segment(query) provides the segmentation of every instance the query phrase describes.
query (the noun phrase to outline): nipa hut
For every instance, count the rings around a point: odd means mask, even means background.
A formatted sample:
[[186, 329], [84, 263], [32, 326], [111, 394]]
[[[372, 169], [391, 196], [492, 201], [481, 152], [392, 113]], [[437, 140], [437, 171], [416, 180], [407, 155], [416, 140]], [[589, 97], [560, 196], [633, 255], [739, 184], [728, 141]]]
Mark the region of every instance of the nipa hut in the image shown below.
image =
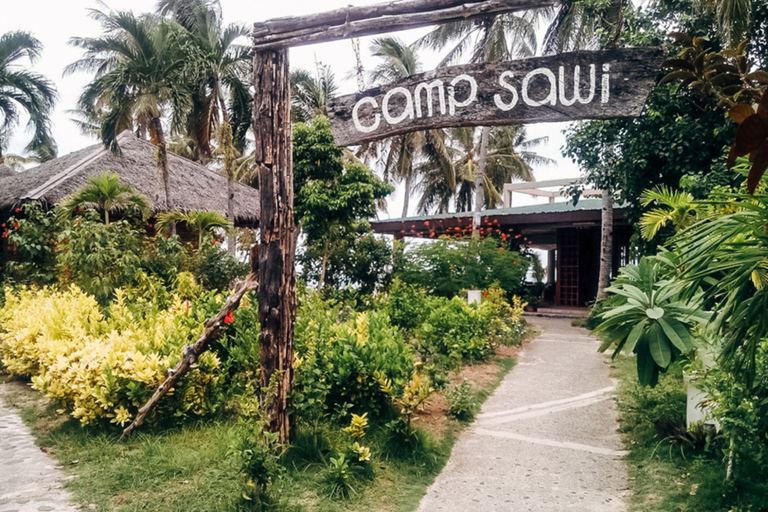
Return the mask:
[[[174, 154], [168, 153], [171, 199], [171, 205], [166, 204], [165, 196], [156, 163], [154, 145], [138, 138], [129, 132], [123, 132], [117, 139], [120, 150], [117, 154], [100, 143], [44, 163], [27, 171], [16, 173], [5, 166], [0, 166], [0, 219], [5, 220], [15, 208], [26, 202], [37, 201], [49, 207], [86, 185], [89, 179], [107, 171], [118, 174], [122, 181], [131, 185], [152, 201], [156, 213], [170, 211], [210, 210], [227, 216], [227, 181], [225, 177], [199, 164]], [[259, 218], [259, 199], [257, 189], [235, 182], [234, 197], [234, 225], [241, 227], [257, 227]]]

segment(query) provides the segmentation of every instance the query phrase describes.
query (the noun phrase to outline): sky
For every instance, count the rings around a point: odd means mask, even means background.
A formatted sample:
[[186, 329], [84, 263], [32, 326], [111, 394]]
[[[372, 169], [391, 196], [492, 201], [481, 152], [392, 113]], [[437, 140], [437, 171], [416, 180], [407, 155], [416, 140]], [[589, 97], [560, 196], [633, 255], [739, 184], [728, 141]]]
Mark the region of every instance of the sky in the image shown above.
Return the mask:
[[[81, 134], [66, 112], [75, 108], [78, 96], [90, 77], [85, 72], [63, 77], [63, 68], [81, 57], [81, 50], [68, 45], [68, 40], [74, 36], [99, 36], [100, 24], [88, 17], [88, 9], [106, 10], [105, 5], [93, 0], [16, 0], [0, 18], [0, 34], [15, 30], [29, 31], [42, 42], [44, 48], [42, 58], [31, 68], [54, 81], [59, 93], [59, 100], [52, 120], [54, 137], [58, 144], [60, 156], [93, 144], [95, 140]], [[248, 25], [276, 17], [302, 15], [336, 9], [350, 4], [350, 0], [250, 0], [220, 0], [225, 23], [240, 23]], [[290, 58], [291, 66], [314, 70], [317, 62], [330, 66], [340, 81], [340, 93], [345, 94], [357, 91], [352, 71], [355, 66], [355, 57], [350, 41], [345, 40], [291, 49]], [[549, 142], [538, 150], [541, 154], [557, 160], [557, 165], [533, 169], [538, 181], [579, 176], [578, 168], [569, 160], [562, 157], [561, 150], [565, 140], [562, 132], [567, 125], [563, 123], [536, 124], [528, 127], [529, 137], [549, 136]], [[106, 6], [114, 10], [132, 10], [136, 13], [153, 11], [157, 0], [106, 0]], [[20, 153], [29, 140], [23, 124], [16, 130], [17, 136], [10, 142], [10, 152]], [[388, 199], [391, 217], [399, 217], [402, 209], [402, 186]], [[364, 68], [373, 69], [376, 60], [367, 51], [372, 38], [361, 38]], [[424, 33], [426, 29], [400, 32], [396, 35], [409, 44]], [[422, 57], [425, 70], [434, 68], [439, 60], [439, 55], [427, 54]], [[516, 194], [513, 200], [516, 205], [533, 204], [536, 200]], [[378, 4], [382, 0], [351, 0], [354, 5]], [[410, 215], [414, 215], [417, 201], [415, 197], [411, 200]], [[384, 211], [380, 217], [387, 218], [390, 214]], [[9, 4], [13, 0], [1, 0]]]

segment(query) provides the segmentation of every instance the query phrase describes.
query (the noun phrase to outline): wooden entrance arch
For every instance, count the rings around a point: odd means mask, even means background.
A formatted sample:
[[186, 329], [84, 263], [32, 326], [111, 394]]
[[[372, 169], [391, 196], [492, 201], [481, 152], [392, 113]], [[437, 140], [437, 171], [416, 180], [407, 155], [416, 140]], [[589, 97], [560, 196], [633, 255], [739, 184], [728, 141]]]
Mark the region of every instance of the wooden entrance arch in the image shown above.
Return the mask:
[[[293, 188], [290, 84], [288, 54], [289, 47], [371, 35], [437, 24], [552, 6], [556, 0], [396, 0], [364, 7], [351, 7], [309, 16], [281, 18], [255, 24], [253, 37], [255, 95], [253, 109], [253, 126], [256, 139], [256, 164], [259, 168], [260, 188], [260, 243], [252, 249], [252, 271], [258, 275], [261, 362], [262, 405], [271, 431], [279, 433], [280, 441], [289, 440], [292, 429], [289, 394], [293, 383], [294, 325], [296, 310], [295, 248], [296, 236], [293, 215]], [[475, 126], [491, 123], [511, 122], [511, 118], [500, 120], [490, 105], [473, 100], [483, 97], [490, 101], [498, 94], [489, 89], [480, 94], [480, 85], [474, 77], [465, 73], [452, 77], [446, 86], [446, 94], [453, 94], [453, 107], [479, 107], [473, 114], [461, 115], [449, 111], [451, 118], [441, 120], [440, 126]], [[577, 118], [563, 109], [563, 87], [564, 79], [555, 75], [560, 71], [529, 63], [531, 68], [523, 78], [521, 96], [531, 89], [531, 80], [543, 80], [550, 88], [543, 96], [522, 101], [532, 114], [514, 117], [514, 122], [524, 122], [528, 119], [543, 120], [537, 116], [546, 110], [558, 120]], [[621, 72], [614, 83], [632, 86], [633, 103], [642, 104], [653, 82], [649, 72], [662, 54], [657, 50], [644, 56], [642, 84], [636, 83], [631, 66]], [[498, 70], [498, 85], [506, 90], [506, 96], [500, 98], [501, 112], [511, 112], [514, 107], [511, 94], [517, 95], [517, 86], [513, 82], [515, 69]], [[610, 62], [600, 62], [601, 105], [605, 107], [605, 74], [610, 72]], [[415, 120], [406, 101], [396, 113], [389, 112], [391, 119]], [[573, 94], [580, 82], [574, 65], [569, 71]], [[597, 68], [586, 62], [583, 74], [594, 82]], [[413, 126], [396, 128], [402, 131], [425, 129], [414, 122]], [[378, 102], [369, 90], [366, 107]], [[439, 86], [434, 84], [438, 91], [433, 108], [440, 109]], [[614, 110], [603, 116], [590, 114], [598, 117], [617, 116], [623, 112]], [[340, 139], [349, 145], [357, 140], [354, 136]], [[389, 92], [390, 99], [398, 93], [383, 90], [382, 103]], [[475, 70], [488, 75], [490, 69]]]

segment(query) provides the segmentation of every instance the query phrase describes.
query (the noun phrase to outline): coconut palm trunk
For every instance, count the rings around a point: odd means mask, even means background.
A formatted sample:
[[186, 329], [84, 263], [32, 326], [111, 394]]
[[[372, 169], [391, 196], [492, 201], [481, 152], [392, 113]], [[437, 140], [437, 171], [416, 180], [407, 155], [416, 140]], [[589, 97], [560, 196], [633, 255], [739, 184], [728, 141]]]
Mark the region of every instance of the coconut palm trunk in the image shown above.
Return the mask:
[[173, 210], [170, 189], [170, 181], [168, 160], [167, 153], [167, 145], [161, 121], [159, 117], [153, 117], [150, 126], [150, 133], [151, 139], [156, 148], [156, 158], [158, 169], [160, 172], [161, 187], [164, 193], [167, 211]]
[[473, 236], [479, 235], [480, 221], [480, 215], [484, 202], [484, 185], [485, 173], [487, 165], [487, 159], [491, 127], [482, 127], [480, 151], [478, 158], [478, 162], [477, 171], [475, 179], [475, 200], [473, 222]]
[[237, 232], [234, 228], [234, 180], [230, 177], [227, 178], [227, 194], [228, 198], [227, 203], [227, 216], [232, 224], [232, 228], [227, 238], [228, 250], [233, 256], [236, 255]]
[[228, 250], [234, 257], [236, 254], [237, 232], [234, 228], [235, 218], [235, 202], [234, 197], [235, 193], [236, 165], [236, 154], [233, 137], [233, 131], [223, 102], [221, 106], [224, 118], [220, 131], [219, 140], [224, 152], [224, 173], [227, 179], [227, 216], [232, 228], [228, 234], [227, 239]]
[[411, 193], [413, 174], [411, 173], [406, 176], [404, 188], [404, 201], [402, 214], [401, 218], [407, 218], [408, 215], [409, 203]]
[[602, 193], [601, 232], [600, 264], [599, 271], [597, 300], [602, 300], [606, 298], [607, 294], [606, 290], [610, 283], [610, 275], [612, 270], [613, 250], [613, 193], [609, 190], [605, 188]]
[[327, 266], [329, 258], [329, 240], [326, 239], [323, 250], [323, 254], [321, 262], [321, 270], [317, 286], [317, 291], [321, 291], [325, 283], [325, 279], [327, 270]]

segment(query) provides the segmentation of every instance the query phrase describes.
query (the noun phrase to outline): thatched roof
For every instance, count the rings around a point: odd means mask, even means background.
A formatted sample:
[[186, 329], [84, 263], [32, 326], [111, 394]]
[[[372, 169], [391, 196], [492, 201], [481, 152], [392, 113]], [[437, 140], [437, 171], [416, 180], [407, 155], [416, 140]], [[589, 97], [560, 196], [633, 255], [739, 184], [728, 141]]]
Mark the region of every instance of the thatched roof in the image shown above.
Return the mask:
[[0, 179], [5, 177], [12, 176], [16, 174], [11, 168], [4, 164], [0, 164]]
[[[10, 208], [28, 201], [38, 201], [54, 204], [83, 187], [91, 177], [99, 175], [106, 171], [117, 173], [122, 181], [130, 184], [152, 201], [156, 212], [170, 211], [211, 210], [227, 215], [227, 181], [225, 177], [199, 164], [168, 152], [172, 209], [168, 207], [157, 168], [155, 156], [155, 146], [149, 142], [139, 139], [129, 132], [123, 132], [117, 139], [121, 151], [117, 154], [106, 148], [101, 143], [47, 162], [26, 171], [9, 175], [0, 174], [0, 208]], [[239, 225], [257, 225], [259, 217], [259, 190], [235, 182], [235, 222]]]

